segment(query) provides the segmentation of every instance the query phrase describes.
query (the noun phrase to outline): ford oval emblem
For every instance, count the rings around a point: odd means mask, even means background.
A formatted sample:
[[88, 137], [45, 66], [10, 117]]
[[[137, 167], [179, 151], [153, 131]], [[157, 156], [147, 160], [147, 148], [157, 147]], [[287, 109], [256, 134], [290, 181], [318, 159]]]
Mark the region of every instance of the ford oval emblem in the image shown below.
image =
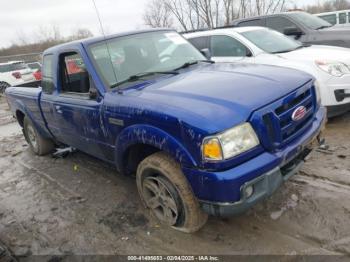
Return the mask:
[[306, 108], [303, 106], [299, 106], [299, 107], [295, 109], [291, 116], [293, 121], [298, 121], [304, 118], [306, 114]]

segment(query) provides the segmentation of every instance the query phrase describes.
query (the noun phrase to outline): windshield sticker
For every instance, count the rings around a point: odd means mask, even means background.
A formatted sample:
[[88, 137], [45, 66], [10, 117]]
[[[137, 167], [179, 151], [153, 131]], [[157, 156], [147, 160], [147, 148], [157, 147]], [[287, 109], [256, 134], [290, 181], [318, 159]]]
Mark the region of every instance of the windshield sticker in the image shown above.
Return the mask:
[[186, 40], [176, 33], [167, 33], [164, 35], [174, 43], [179, 45], [181, 44], [185, 44], [187, 43]]

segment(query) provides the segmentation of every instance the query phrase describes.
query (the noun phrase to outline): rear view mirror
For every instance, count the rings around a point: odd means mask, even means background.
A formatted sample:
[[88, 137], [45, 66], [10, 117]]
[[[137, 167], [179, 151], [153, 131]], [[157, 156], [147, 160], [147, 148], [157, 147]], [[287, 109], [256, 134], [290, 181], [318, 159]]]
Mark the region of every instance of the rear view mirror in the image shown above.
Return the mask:
[[211, 54], [209, 49], [207, 48], [203, 49], [201, 49], [200, 51], [209, 61], [211, 58]]
[[288, 27], [284, 28], [284, 29], [283, 33], [288, 36], [295, 36], [300, 37], [303, 33], [299, 28], [295, 27]]

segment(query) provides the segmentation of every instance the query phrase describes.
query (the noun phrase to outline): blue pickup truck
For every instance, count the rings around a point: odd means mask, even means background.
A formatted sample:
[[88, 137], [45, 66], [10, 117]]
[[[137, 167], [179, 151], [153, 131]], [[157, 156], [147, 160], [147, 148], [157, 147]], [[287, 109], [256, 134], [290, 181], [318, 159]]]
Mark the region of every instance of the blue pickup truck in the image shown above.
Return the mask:
[[270, 66], [246, 64], [221, 64], [210, 61], [180, 35], [171, 30], [147, 30], [78, 41], [57, 46], [46, 50], [43, 55], [42, 82], [37, 83], [38, 87], [11, 87], [6, 90], [6, 96], [13, 114], [17, 119], [32, 150], [39, 155], [49, 154], [56, 146], [67, 145], [114, 164], [120, 174], [136, 174], [136, 183], [142, 201], [155, 217], [165, 224], [184, 232], [193, 232], [204, 226], [208, 215], [228, 216], [241, 213], [273, 193], [284, 181], [297, 172], [320, 135], [324, 126], [326, 111], [320, 104], [315, 80], [306, 73], [290, 69]]

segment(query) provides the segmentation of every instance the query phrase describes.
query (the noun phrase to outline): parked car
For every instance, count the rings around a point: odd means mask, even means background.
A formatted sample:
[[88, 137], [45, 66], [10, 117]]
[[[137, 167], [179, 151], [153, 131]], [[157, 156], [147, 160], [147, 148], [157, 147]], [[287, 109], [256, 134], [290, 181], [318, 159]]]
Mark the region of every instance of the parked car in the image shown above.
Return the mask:
[[7, 87], [35, 80], [35, 79], [29, 67], [22, 61], [13, 61], [5, 63], [0, 63], [0, 93], [3, 93]]
[[295, 11], [297, 12], [289, 12], [249, 18], [236, 20], [235, 20], [232, 25], [241, 27], [246, 26], [264, 26], [273, 29], [302, 42], [308, 44], [330, 45], [344, 47], [350, 47], [350, 27], [334, 27], [329, 23], [318, 17], [305, 12]]
[[[142, 201], [161, 222], [176, 229], [186, 232], [196, 231], [204, 225], [208, 214], [225, 216], [241, 213], [273, 193], [283, 182], [298, 171], [315, 142], [322, 141], [321, 132], [324, 126], [326, 111], [320, 104], [313, 77], [301, 71], [273, 66], [257, 65], [213, 64], [174, 30], [153, 30], [127, 33], [78, 41], [54, 47], [44, 52], [42, 88], [9, 87], [5, 92], [11, 109], [24, 131], [25, 136], [32, 150], [39, 155], [50, 153], [55, 144], [65, 144], [111, 163], [123, 174], [136, 174], [136, 183]], [[80, 60], [78, 73], [67, 74], [67, 69], [73, 61]], [[113, 53], [124, 56], [120, 64], [114, 62]]]
[[331, 24], [337, 26], [350, 26], [350, 10], [342, 10], [340, 11], [327, 12], [316, 14], [315, 15], [317, 16]]
[[41, 63], [37, 62], [29, 62], [28, 64], [27, 62], [28, 67], [34, 72], [41, 71]]
[[28, 67], [31, 69], [36, 80], [40, 80], [42, 79], [41, 68], [41, 63], [37, 62], [29, 62], [31, 63], [27, 63]]
[[350, 49], [330, 46], [312, 45], [304, 45], [300, 42], [292, 39], [276, 31], [262, 27], [241, 27], [233, 28], [202, 31], [186, 34], [183, 35], [199, 50], [209, 50], [211, 55], [211, 59], [217, 62], [239, 62], [282, 66], [302, 70], [314, 76], [318, 82], [322, 104], [327, 107], [328, 116], [331, 117], [341, 114], [350, 110]]

